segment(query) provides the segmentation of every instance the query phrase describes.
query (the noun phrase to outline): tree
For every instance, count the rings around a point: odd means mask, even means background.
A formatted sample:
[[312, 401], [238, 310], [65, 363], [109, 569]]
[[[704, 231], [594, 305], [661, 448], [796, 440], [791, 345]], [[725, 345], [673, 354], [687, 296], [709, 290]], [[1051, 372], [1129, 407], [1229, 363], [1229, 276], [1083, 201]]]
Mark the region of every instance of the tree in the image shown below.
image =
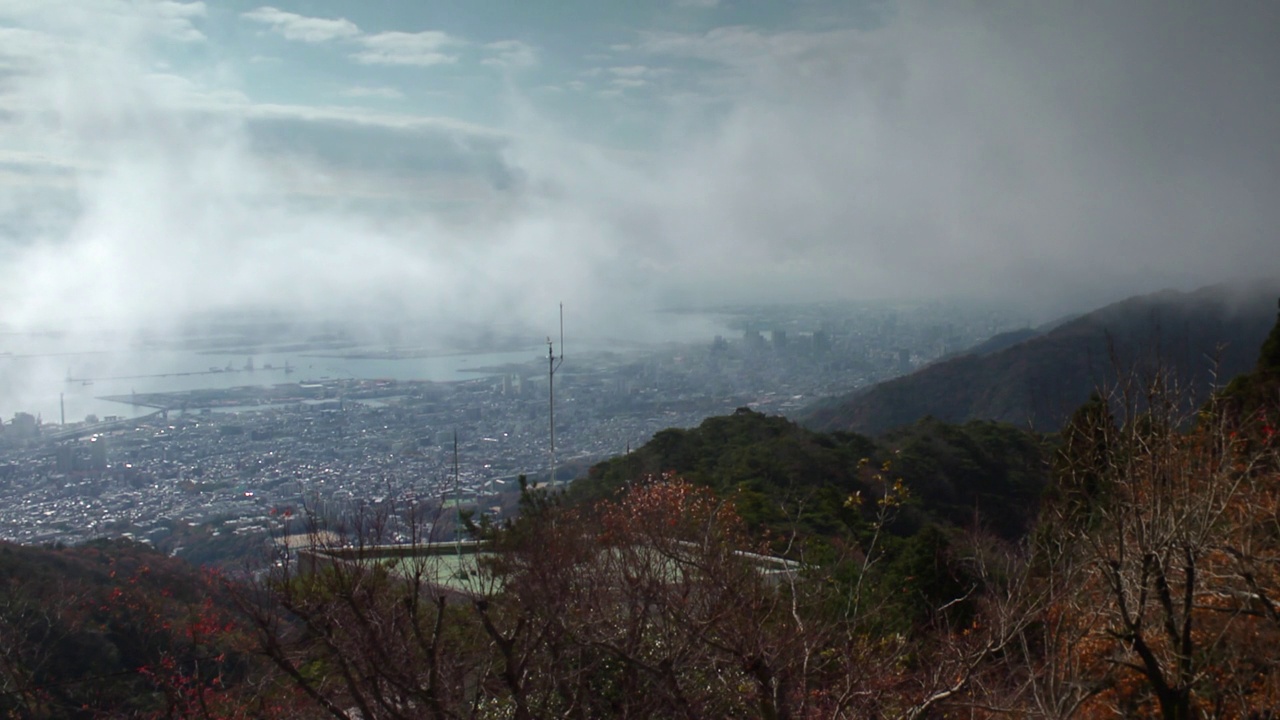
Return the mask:
[[1054, 619], [1072, 629], [1072, 644], [1048, 652], [1069, 652], [1077, 683], [1093, 683], [1098, 690], [1079, 706], [1083, 715], [1157, 716], [1174, 720], [1207, 716], [1240, 717], [1277, 708], [1277, 662], [1272, 648], [1280, 645], [1280, 629], [1269, 609], [1280, 585], [1280, 558], [1274, 536], [1277, 481], [1274, 462], [1275, 444], [1250, 443], [1237, 429], [1239, 423], [1212, 401], [1193, 421], [1179, 413], [1183, 404], [1175, 390], [1160, 379], [1141, 387], [1123, 386], [1107, 400], [1127, 411], [1117, 421], [1097, 406], [1076, 414], [1059, 468], [1060, 501], [1049, 508], [1051, 532], [1060, 533], [1066, 551], [1061, 567], [1083, 568], [1070, 595], [1055, 600]]
[[343, 719], [472, 717], [493, 671], [481, 628], [456, 595], [451, 597], [436, 584], [442, 560], [437, 556], [405, 557], [403, 562], [373, 553], [388, 533], [404, 534], [413, 540], [405, 549], [425, 546], [431, 539], [424, 519], [430, 511], [416, 502], [375, 508], [357, 507], [341, 528], [345, 533], [322, 530], [319, 516], [304, 512], [305, 548], [298, 554], [281, 544], [274, 568], [253, 584], [238, 586], [237, 603], [256, 633], [259, 651], [273, 663], [283, 680], [294, 686], [325, 715]]
[[[885, 529], [906, 497], [902, 483], [864, 464], [872, 511], [866, 542], [825, 563], [808, 562], [800, 546], [793, 561], [764, 554], [729, 499], [672, 474], [638, 479], [615, 499], [577, 506], [545, 491], [526, 490], [519, 519], [488, 529], [486, 549], [472, 568], [479, 578], [468, 594], [444, 593], [432, 581], [430, 543], [390, 550], [367, 545], [310, 556], [330, 559], [312, 564], [285, 557], [254, 598], [243, 596], [264, 653], [320, 709], [331, 717], [572, 717], [755, 717], [767, 719], [882, 716], [926, 717], [956, 694], [956, 674], [967, 678], [995, 646], [955, 629], [946, 655], [912, 635], [887, 631], [883, 612], [898, 599], [877, 584], [884, 578], [928, 590], [927, 578], [905, 577], [916, 565], [891, 565], [899, 574], [884, 574]], [[926, 615], [941, 628], [957, 617], [945, 607]], [[938, 602], [958, 609], [966, 598], [948, 597]], [[855, 492], [846, 501], [857, 510], [863, 497]], [[405, 555], [390, 568], [387, 554]]]

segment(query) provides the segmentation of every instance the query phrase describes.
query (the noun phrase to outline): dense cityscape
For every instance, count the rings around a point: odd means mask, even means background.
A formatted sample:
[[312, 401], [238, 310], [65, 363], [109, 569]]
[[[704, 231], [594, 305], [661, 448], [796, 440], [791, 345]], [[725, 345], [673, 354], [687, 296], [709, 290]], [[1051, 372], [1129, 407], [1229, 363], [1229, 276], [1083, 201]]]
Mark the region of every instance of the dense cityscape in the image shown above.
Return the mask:
[[559, 483], [579, 476], [593, 462], [629, 451], [666, 427], [694, 427], [705, 418], [746, 406], [765, 413], [785, 415], [824, 397], [891, 377], [967, 347], [1019, 323], [987, 313], [961, 313], [935, 304], [906, 307], [785, 306], [738, 309], [729, 324], [737, 334], [697, 343], [670, 343], [620, 352], [588, 352], [570, 357], [554, 375], [556, 448], [550, 453], [548, 361], [531, 356], [526, 364], [476, 369], [476, 379], [444, 382], [349, 378], [298, 381], [229, 388], [136, 394], [129, 401], [155, 410], [138, 418], [90, 417], [61, 425], [18, 411], [0, 433], [0, 537], [27, 543], [70, 543], [101, 536], [128, 536], [182, 553], [184, 538], [255, 538], [280, 527], [280, 518], [305, 510], [334, 516], [362, 504], [409, 497], [441, 507], [458, 504], [495, 517], [510, 511], [520, 475], [545, 483], [555, 463]]

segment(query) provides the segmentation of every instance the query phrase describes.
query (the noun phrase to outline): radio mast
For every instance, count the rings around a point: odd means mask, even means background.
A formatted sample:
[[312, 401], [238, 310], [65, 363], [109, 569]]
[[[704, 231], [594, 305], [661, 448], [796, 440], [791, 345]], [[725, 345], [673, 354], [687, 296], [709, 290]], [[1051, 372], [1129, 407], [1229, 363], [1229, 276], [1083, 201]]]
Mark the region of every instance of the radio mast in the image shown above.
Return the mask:
[[457, 430], [455, 426], [453, 433], [453, 457], [455, 516], [454, 523], [455, 544], [456, 554], [459, 559], [459, 564], [462, 553], [461, 548], [461, 539], [462, 523], [461, 516], [459, 459]]
[[555, 448], [554, 387], [554, 374], [564, 360], [563, 319], [563, 302], [559, 304], [560, 325], [560, 355], [556, 356], [551, 338], [547, 338], [548, 350], [549, 376], [549, 427], [550, 449], [550, 470], [549, 483], [554, 483], [557, 469]]

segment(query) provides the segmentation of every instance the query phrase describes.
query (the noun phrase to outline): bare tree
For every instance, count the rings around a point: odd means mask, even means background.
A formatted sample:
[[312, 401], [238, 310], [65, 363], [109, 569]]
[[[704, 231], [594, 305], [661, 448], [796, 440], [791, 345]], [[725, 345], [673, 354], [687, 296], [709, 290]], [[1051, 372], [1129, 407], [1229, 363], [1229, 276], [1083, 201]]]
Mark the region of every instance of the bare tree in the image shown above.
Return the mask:
[[1275, 542], [1260, 543], [1258, 507], [1273, 507], [1277, 477], [1264, 460], [1275, 449], [1246, 444], [1213, 402], [1192, 419], [1183, 414], [1184, 400], [1160, 375], [1152, 381], [1123, 385], [1108, 397], [1109, 406], [1121, 409], [1118, 420], [1099, 412], [1071, 432], [1087, 434], [1093, 441], [1064, 453], [1060, 483], [1066, 489], [1052, 527], [1069, 549], [1057, 560], [1070, 568], [1072, 593], [1056, 599], [1052, 608], [1057, 627], [1068, 630], [1065, 660], [1072, 676], [1055, 696], [1065, 698], [1061, 690], [1090, 688], [1085, 703], [1051, 703], [1060, 710], [1158, 716], [1174, 720], [1206, 716], [1235, 717], [1274, 708], [1274, 656], [1258, 652], [1257, 642], [1280, 642], [1279, 627], [1262, 626], [1275, 585]]

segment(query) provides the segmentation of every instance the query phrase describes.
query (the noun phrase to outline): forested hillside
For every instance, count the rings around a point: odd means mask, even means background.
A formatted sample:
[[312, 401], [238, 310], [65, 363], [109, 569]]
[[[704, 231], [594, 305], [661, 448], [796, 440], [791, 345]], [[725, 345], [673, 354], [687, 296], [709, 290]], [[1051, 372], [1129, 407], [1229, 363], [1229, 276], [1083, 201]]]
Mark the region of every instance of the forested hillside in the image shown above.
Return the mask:
[[876, 439], [850, 433], [817, 433], [784, 419], [740, 409], [734, 415], [708, 419], [695, 430], [665, 429], [640, 449], [593, 467], [586, 479], [575, 482], [569, 497], [580, 499], [606, 497], [638, 478], [672, 472], [732, 499], [740, 515], [753, 527], [768, 527], [779, 533], [797, 529], [812, 536], [836, 533], [848, 512], [844, 505], [848, 493], [878, 491], [869, 485], [867, 467], [884, 468], [915, 497], [894, 526], [907, 532], [931, 520], [966, 527], [972, 524], [1014, 538], [1030, 525], [1040, 493], [1048, 482], [1049, 446], [1043, 437], [1009, 426], [983, 421], [954, 426], [929, 418]]

